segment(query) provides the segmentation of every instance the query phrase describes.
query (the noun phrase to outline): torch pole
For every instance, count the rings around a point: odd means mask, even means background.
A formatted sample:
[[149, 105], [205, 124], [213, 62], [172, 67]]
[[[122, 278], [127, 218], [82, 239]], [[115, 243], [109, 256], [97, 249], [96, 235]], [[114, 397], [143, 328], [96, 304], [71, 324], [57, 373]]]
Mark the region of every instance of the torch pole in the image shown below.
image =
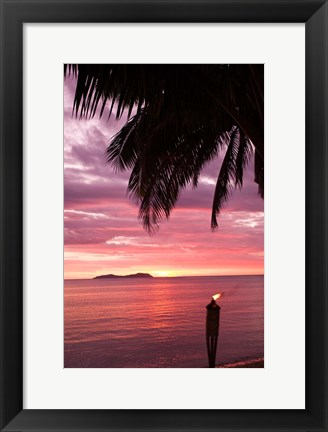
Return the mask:
[[218, 335], [219, 330], [220, 310], [220, 306], [216, 303], [214, 299], [212, 299], [211, 303], [206, 306], [207, 311], [206, 322], [206, 338], [208, 357], [209, 365], [210, 369], [215, 367], [215, 363], [217, 347]]

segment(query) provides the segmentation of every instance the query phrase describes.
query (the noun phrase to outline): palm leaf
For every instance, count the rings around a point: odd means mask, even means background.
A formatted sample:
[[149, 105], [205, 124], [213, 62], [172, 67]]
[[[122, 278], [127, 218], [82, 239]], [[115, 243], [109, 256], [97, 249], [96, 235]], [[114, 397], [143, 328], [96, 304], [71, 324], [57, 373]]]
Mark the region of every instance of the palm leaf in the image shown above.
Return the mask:
[[217, 217], [226, 201], [227, 201], [232, 191], [234, 184], [233, 180], [235, 176], [236, 170], [236, 159], [238, 154], [239, 140], [240, 130], [235, 126], [231, 133], [221, 139], [228, 141], [227, 142], [227, 149], [221, 167], [219, 175], [217, 181], [215, 189], [212, 208], [211, 227], [214, 231], [218, 226]]
[[255, 180], [259, 185], [259, 194], [264, 195], [263, 94], [263, 65], [78, 65], [64, 65], [64, 74], [78, 76], [74, 102], [73, 113], [80, 117], [103, 116], [106, 111], [109, 118], [114, 114], [117, 120], [127, 113], [128, 122], [111, 141], [106, 152], [107, 161], [117, 170], [131, 170], [127, 194], [140, 205], [139, 217], [147, 230], [153, 233], [162, 219], [168, 218], [182, 190], [190, 183], [196, 188], [199, 176], [205, 164], [217, 156], [220, 150], [226, 151], [214, 193], [211, 225], [214, 230], [217, 226], [217, 217], [232, 192], [233, 187], [242, 187], [244, 169], [253, 154], [253, 144], [255, 148]]
[[250, 159], [253, 154], [253, 147], [251, 143], [247, 137], [241, 132], [240, 132], [238, 152], [236, 157], [235, 168], [236, 168], [235, 173], [235, 185], [240, 187], [241, 190], [243, 183], [243, 178], [244, 170], [248, 163], [249, 163]]

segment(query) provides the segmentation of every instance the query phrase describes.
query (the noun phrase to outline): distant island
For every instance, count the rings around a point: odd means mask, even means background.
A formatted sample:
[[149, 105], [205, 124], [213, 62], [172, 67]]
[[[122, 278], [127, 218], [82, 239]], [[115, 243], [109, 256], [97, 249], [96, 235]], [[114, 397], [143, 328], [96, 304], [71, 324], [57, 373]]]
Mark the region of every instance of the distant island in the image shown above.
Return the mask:
[[153, 278], [153, 276], [147, 273], [135, 273], [137, 274], [122, 275], [118, 275], [110, 274], [97, 276], [92, 279], [107, 279], [116, 278]]

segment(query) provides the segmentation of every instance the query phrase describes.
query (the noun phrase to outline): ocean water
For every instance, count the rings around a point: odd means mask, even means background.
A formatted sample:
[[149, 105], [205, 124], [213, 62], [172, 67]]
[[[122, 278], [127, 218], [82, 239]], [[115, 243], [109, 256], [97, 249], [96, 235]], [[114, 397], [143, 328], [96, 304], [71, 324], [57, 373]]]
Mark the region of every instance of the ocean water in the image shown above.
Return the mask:
[[208, 367], [205, 333], [206, 306], [211, 300], [212, 295], [220, 292], [224, 295], [217, 301], [221, 308], [219, 336], [216, 363], [225, 363], [264, 356], [264, 276], [241, 276], [213, 277], [195, 277], [132, 279], [65, 280], [64, 307], [64, 367], [69, 368], [197, 368]]

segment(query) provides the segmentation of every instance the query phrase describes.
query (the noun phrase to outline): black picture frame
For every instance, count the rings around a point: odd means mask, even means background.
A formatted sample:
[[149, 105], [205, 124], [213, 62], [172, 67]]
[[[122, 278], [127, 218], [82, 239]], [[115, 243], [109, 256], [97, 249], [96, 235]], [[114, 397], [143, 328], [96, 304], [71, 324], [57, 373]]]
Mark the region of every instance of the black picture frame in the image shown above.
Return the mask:
[[[169, 1], [51, 0], [1, 0], [1, 170], [1, 299], [1, 333], [0, 378], [1, 388], [0, 431], [101, 431], [210, 431], [249, 431], [253, 430], [270, 431], [328, 431], [327, 410], [327, 351], [328, 346], [327, 313], [327, 149], [328, 5], [326, 0], [189, 0]], [[246, 23], [305, 23], [306, 29], [306, 408], [302, 410], [29, 410], [23, 409], [23, 177], [23, 23], [82, 23], [103, 23], [144, 22], [213, 23], [217, 22]]]

